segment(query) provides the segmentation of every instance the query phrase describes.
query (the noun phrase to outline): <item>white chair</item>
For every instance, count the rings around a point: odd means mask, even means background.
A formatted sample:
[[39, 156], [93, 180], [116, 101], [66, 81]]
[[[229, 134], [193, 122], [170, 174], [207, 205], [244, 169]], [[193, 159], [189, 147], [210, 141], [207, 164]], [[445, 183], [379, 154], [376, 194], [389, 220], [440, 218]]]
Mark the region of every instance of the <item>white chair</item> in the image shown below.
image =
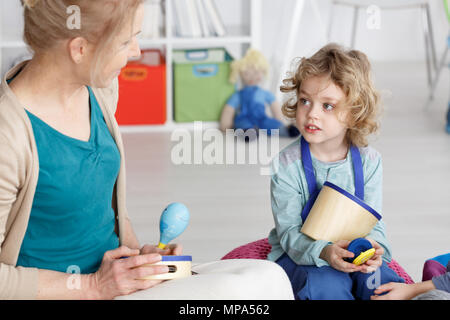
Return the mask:
[[387, 1], [373, 0], [369, 2], [365, 1], [343, 0], [332, 0], [330, 18], [328, 28], [328, 40], [330, 40], [333, 23], [334, 12], [335, 6], [347, 6], [353, 8], [353, 13], [351, 33], [351, 47], [354, 48], [355, 44], [359, 11], [361, 9], [365, 10], [370, 5], [375, 5], [381, 10], [419, 10], [422, 18], [422, 27], [425, 44], [425, 50], [428, 86], [431, 91], [433, 84], [433, 80], [438, 70], [438, 64], [436, 56], [435, 42], [434, 41], [432, 24], [428, 0], [391, 1], [388, 3]]

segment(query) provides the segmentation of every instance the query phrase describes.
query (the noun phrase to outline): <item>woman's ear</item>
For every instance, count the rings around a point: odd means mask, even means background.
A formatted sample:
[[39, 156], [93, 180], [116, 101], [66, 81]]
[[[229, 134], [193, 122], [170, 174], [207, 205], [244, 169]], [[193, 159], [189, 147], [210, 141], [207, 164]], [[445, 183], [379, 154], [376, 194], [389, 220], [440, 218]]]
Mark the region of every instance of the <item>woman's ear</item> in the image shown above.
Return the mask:
[[79, 64], [83, 62], [86, 58], [88, 53], [88, 44], [87, 40], [81, 37], [77, 37], [69, 41], [69, 54], [72, 60], [75, 64]]

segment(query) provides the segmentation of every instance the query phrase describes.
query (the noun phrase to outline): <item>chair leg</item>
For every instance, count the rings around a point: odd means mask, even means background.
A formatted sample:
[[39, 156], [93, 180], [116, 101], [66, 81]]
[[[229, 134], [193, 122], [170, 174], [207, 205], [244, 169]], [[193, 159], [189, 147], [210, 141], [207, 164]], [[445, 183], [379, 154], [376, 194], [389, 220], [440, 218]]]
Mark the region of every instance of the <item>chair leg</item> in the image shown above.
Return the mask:
[[327, 42], [331, 42], [331, 36], [333, 21], [335, 5], [335, 2], [333, 1], [332, 0], [331, 4], [329, 20], [327, 34]]
[[429, 5], [428, 2], [425, 6], [427, 24], [429, 36], [431, 53], [431, 56], [433, 64], [433, 68], [436, 73], [438, 66], [437, 61], [437, 57], [435, 45], [433, 30], [432, 24], [432, 20], [431, 18]]
[[309, 1], [309, 2], [312, 7], [313, 11], [313, 13], [317, 21], [320, 26], [320, 30], [322, 35], [323, 35], [325, 42], [328, 42], [329, 39], [327, 33], [327, 28], [322, 18], [322, 15], [318, 6], [317, 1], [313, 1]]
[[439, 80], [440, 74], [444, 68], [446, 64], [446, 60], [448, 52], [448, 47], [446, 47], [440, 60], [439, 64], [435, 73], [435, 76], [433, 80], [431, 85], [429, 97], [429, 101], [433, 100], [434, 98], [434, 92], [436, 88], [437, 84]]
[[430, 90], [432, 83], [431, 65], [430, 56], [430, 50], [428, 25], [426, 21], [427, 19], [426, 8], [422, 4], [421, 8], [422, 14], [422, 21], [425, 49], [426, 65], [427, 73], [428, 87]]
[[356, 31], [358, 23], [359, 6], [354, 6], [354, 9], [352, 23], [352, 27], [351, 44], [350, 46], [353, 50], [355, 47], [356, 35]]

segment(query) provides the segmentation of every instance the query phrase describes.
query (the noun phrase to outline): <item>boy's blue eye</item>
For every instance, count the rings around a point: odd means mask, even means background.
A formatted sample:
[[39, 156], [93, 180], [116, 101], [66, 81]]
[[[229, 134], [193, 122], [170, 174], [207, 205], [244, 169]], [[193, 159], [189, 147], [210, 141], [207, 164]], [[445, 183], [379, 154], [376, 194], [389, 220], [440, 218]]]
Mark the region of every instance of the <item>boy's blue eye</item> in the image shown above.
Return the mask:
[[310, 104], [311, 103], [307, 100], [303, 98], [300, 98], [300, 102], [302, 105], [309, 106]]
[[325, 103], [323, 106], [326, 111], [330, 111], [334, 109], [334, 106], [330, 104]]

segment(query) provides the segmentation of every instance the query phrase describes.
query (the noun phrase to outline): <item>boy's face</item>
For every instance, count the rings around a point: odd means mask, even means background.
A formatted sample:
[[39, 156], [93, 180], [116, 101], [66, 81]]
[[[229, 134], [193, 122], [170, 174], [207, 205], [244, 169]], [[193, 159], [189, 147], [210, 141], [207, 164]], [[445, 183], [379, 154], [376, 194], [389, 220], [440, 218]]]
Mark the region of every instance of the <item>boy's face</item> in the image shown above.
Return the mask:
[[345, 93], [326, 76], [316, 76], [303, 81], [299, 92], [296, 116], [296, 124], [303, 137], [311, 144], [329, 145], [340, 146], [344, 140], [347, 129], [346, 121], [348, 114], [348, 110], [343, 106], [345, 99]]

